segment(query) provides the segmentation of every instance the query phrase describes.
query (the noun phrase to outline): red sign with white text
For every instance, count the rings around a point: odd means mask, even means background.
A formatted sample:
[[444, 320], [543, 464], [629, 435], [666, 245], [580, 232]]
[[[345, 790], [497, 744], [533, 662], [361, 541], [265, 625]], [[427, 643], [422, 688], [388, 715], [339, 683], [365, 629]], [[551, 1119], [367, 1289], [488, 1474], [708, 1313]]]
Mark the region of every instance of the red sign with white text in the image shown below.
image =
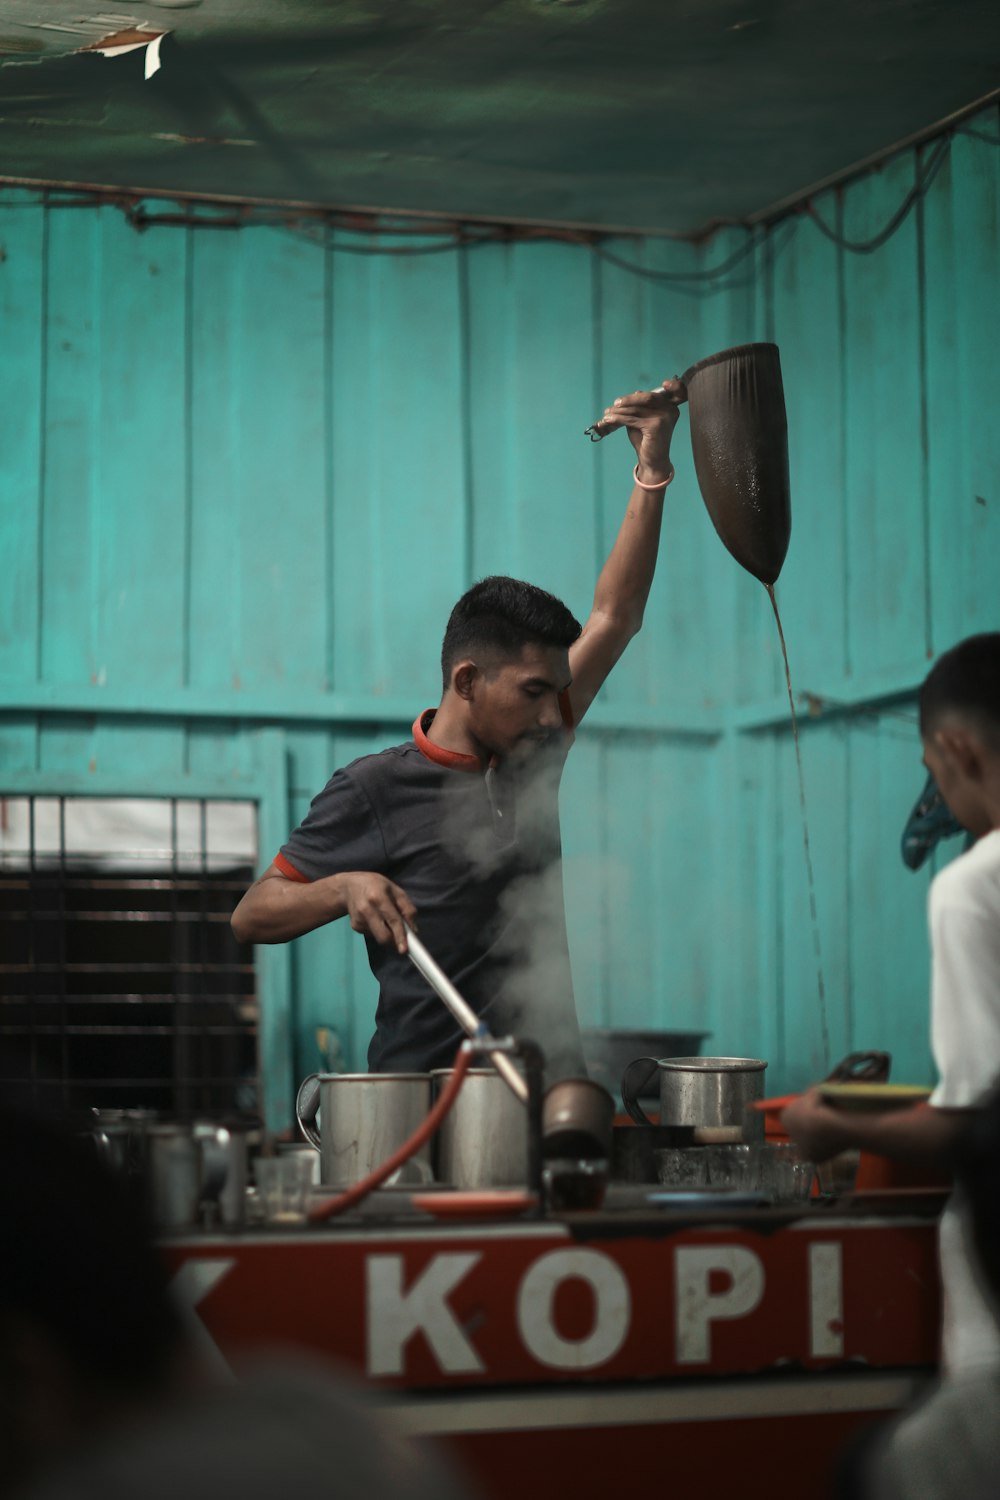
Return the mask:
[[266, 1345], [303, 1346], [339, 1358], [382, 1387], [453, 1389], [542, 1382], [642, 1380], [743, 1374], [796, 1366], [815, 1372], [861, 1361], [869, 1369], [931, 1365], [937, 1358], [939, 1307], [935, 1223], [921, 1220], [831, 1220], [817, 1215], [760, 1234], [742, 1226], [574, 1235], [563, 1224], [443, 1229], [326, 1230], [311, 1233], [194, 1237], [164, 1247], [175, 1272], [174, 1287], [204, 1344], [209, 1340], [223, 1357]]

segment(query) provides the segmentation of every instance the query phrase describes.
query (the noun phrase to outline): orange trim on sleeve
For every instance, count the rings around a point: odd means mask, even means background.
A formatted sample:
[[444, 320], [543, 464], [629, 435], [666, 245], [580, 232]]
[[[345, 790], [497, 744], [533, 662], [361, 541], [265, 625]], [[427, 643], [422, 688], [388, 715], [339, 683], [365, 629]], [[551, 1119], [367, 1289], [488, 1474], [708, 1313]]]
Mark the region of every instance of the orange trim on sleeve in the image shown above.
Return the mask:
[[285, 878], [302, 883], [311, 883], [310, 878], [299, 871], [291, 864], [283, 854], [279, 852], [275, 857], [274, 863]]

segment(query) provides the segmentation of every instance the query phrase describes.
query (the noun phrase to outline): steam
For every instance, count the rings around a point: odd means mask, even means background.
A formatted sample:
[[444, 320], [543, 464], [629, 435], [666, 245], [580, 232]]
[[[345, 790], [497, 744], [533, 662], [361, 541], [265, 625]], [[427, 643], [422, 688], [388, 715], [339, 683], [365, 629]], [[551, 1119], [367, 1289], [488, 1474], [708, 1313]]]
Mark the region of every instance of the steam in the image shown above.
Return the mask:
[[565, 936], [564, 898], [560, 867], [557, 863], [538, 873], [517, 878], [506, 890], [501, 902], [503, 930], [495, 952], [506, 964], [495, 1004], [505, 1019], [505, 1026], [513, 1035], [533, 1039], [545, 1052], [547, 1081], [569, 1076], [586, 1076], [578, 1020], [573, 999], [571, 970]]
[[[485, 787], [482, 778], [469, 776], [456, 799], [450, 801], [441, 837], [470, 869], [470, 878], [499, 883], [496, 915], [485, 938], [496, 974], [495, 992], [479, 996], [481, 1014], [495, 1034], [509, 1033], [535, 1041], [545, 1053], [547, 1082], [566, 1076], [586, 1076], [575, 1006], [567, 941], [557, 794], [568, 745], [562, 737], [487, 773]], [[483, 797], [491, 799], [491, 815], [484, 818]]]

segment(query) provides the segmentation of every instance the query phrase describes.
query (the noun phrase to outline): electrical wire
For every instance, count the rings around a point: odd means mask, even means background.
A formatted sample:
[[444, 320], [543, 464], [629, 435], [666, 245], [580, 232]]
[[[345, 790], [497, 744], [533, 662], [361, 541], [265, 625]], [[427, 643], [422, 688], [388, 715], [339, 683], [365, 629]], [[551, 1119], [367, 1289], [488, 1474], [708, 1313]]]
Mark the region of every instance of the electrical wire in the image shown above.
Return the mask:
[[882, 247], [900, 227], [916, 203], [924, 197], [950, 150], [951, 136], [941, 139], [926, 169], [918, 172], [918, 181], [880, 232], [868, 241], [852, 241], [829, 227], [820, 216], [814, 204], [808, 203], [805, 210], [811, 219], [825, 236], [838, 247], [857, 254], [869, 254]]
[[975, 139], [995, 147], [1000, 147], [1000, 136], [989, 134], [970, 127], [957, 130], [957, 134]]
[[642, 278], [660, 282], [688, 282], [697, 283], [727, 274], [746, 259], [754, 250], [759, 240], [752, 231], [748, 231], [748, 238], [745, 244], [725, 260], [713, 267], [697, 271], [687, 272], [658, 271], [626, 260], [595, 242], [592, 247], [594, 254], [605, 261]]
[[[137, 230], [163, 225], [224, 229], [272, 226], [334, 254], [401, 257], [452, 253], [489, 245], [552, 240], [589, 249], [599, 260], [642, 279], [701, 296], [738, 289], [748, 284], [745, 280], [725, 280], [768, 242], [783, 221], [791, 225], [785, 239], [772, 252], [772, 258], [787, 245], [801, 217], [808, 217], [825, 237], [841, 249], [854, 254], [871, 254], [886, 244], [929, 190], [948, 155], [956, 133], [1000, 148], [1000, 137], [963, 125], [945, 134], [918, 168], [918, 179], [878, 234], [865, 241], [849, 239], [827, 224], [811, 199], [763, 227], [763, 235], [745, 225], [746, 241], [718, 264], [689, 272], [652, 269], [617, 253], [601, 242], [600, 232], [512, 225], [482, 230], [456, 220], [453, 234], [421, 244], [392, 245], [380, 241], [389, 236], [436, 235], [440, 232], [407, 224], [358, 223], [365, 216], [344, 211], [316, 211], [316, 234], [293, 215], [248, 209], [230, 215], [200, 218], [196, 213], [152, 214], [134, 197], [113, 193], [58, 198], [46, 191], [30, 199], [18, 199], [2, 207], [22, 206], [63, 207], [118, 207]], [[337, 238], [337, 232], [372, 236], [367, 244]]]

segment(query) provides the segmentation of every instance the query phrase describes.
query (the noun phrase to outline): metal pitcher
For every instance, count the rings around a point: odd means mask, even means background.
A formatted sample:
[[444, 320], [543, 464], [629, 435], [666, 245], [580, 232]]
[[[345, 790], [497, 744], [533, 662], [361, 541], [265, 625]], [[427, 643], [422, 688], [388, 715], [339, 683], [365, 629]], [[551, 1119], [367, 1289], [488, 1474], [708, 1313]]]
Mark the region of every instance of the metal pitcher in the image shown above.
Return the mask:
[[697, 479], [704, 502], [721, 541], [738, 562], [765, 585], [772, 585], [778, 577], [789, 545], [791, 521], [787, 424], [778, 347], [770, 343], [753, 343], [722, 351], [693, 365], [682, 377], [689, 403], [691, 439]]
[[[527, 1180], [528, 1112], [494, 1068], [468, 1070], [456, 1100], [437, 1132], [435, 1147], [435, 1175], [439, 1181], [464, 1189], [504, 1187], [523, 1187]], [[430, 1074], [438, 1095], [452, 1075], [453, 1069], [437, 1069]]]
[[[425, 1073], [324, 1074], [315, 1072], [302, 1081], [296, 1099], [296, 1117], [304, 1138], [320, 1153], [322, 1184], [337, 1188], [349, 1187], [378, 1167], [409, 1138], [425, 1118], [431, 1107], [431, 1077]], [[433, 1180], [429, 1141], [389, 1179], [390, 1184], [425, 1184]], [[321, 1128], [315, 1129], [318, 1114]]]
[[638, 1058], [625, 1069], [621, 1083], [622, 1100], [631, 1118], [639, 1125], [652, 1125], [638, 1102], [638, 1097], [654, 1073], [659, 1075], [660, 1125], [692, 1131], [692, 1143], [716, 1140], [763, 1140], [763, 1116], [747, 1106], [763, 1097], [763, 1082], [767, 1061], [749, 1058], [715, 1057]]
[[[178, 1230], [195, 1227], [203, 1201], [218, 1200], [231, 1173], [229, 1153], [231, 1134], [225, 1127], [208, 1123], [188, 1124], [173, 1123], [150, 1126], [147, 1133], [148, 1182], [152, 1217], [157, 1227], [167, 1230]], [[240, 1222], [242, 1218], [242, 1188], [240, 1194]], [[235, 1182], [239, 1173], [233, 1172]]]
[[99, 1159], [114, 1173], [123, 1177], [140, 1177], [146, 1175], [148, 1156], [148, 1131], [161, 1117], [156, 1111], [140, 1109], [105, 1109], [95, 1108], [90, 1111], [91, 1126], [85, 1133], [92, 1142]]
[[[249, 1175], [249, 1134], [251, 1127], [246, 1123], [228, 1122], [223, 1126], [195, 1125], [195, 1133], [203, 1142], [203, 1197], [217, 1199], [222, 1226], [228, 1229], [240, 1228], [246, 1221], [246, 1197]], [[207, 1169], [212, 1176], [206, 1183], [206, 1152], [208, 1156]]]

